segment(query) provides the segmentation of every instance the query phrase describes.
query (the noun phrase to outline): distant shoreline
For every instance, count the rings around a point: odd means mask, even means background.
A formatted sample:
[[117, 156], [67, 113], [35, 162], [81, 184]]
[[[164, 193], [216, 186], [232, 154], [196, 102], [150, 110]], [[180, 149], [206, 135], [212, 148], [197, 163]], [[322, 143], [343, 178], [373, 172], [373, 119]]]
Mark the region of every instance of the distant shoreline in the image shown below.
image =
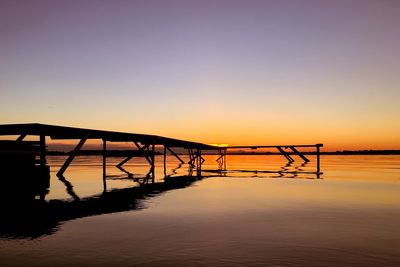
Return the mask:
[[[343, 151], [325, 152], [320, 152], [320, 155], [400, 155], [400, 150], [341, 150]], [[110, 157], [129, 156], [135, 154], [138, 156], [144, 156], [149, 153], [143, 152], [139, 153], [133, 150], [108, 150], [106, 155]], [[241, 151], [233, 152], [229, 152], [228, 150], [227, 155], [282, 155], [278, 152], [239, 152]], [[101, 155], [103, 154], [102, 150], [82, 150], [77, 154], [82, 155], [88, 155], [86, 156], [95, 155]], [[50, 155], [70, 155], [71, 151], [67, 152], [59, 151], [48, 151], [47, 154]], [[203, 152], [203, 155], [216, 155], [216, 152]], [[302, 152], [303, 154], [308, 155], [315, 155], [317, 152]], [[154, 155], [162, 155], [161, 152], [156, 151]], [[291, 152], [287, 153], [291, 155], [295, 153]], [[186, 153], [178, 153], [177, 154], [181, 155]]]

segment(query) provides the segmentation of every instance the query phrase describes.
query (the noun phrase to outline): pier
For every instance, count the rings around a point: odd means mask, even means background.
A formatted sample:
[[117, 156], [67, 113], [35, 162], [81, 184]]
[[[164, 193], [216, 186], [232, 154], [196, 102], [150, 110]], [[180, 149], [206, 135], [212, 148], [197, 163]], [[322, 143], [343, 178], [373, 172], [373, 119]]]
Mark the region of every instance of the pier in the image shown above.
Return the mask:
[[[46, 143], [46, 137], [55, 140], [77, 140], [75, 147], [68, 155], [65, 161], [57, 172], [57, 176], [61, 181], [65, 181], [64, 174], [74, 159], [78, 155], [86, 141], [90, 139], [100, 140], [102, 144], [102, 162], [104, 191], [106, 191], [107, 163], [107, 143], [128, 142], [132, 143], [132, 152], [115, 166], [124, 172], [123, 165], [135, 157], [144, 157], [149, 165], [149, 172], [146, 177], [154, 181], [156, 146], [158, 150], [162, 149], [163, 158], [164, 174], [166, 176], [167, 153], [173, 156], [182, 164], [187, 164], [196, 169], [197, 175], [201, 177], [202, 166], [205, 161], [204, 154], [218, 154], [216, 169], [202, 171], [225, 173], [229, 172], [226, 158], [230, 151], [236, 151], [240, 149], [249, 149], [253, 150], [266, 148], [274, 149], [290, 163], [294, 162], [298, 158], [306, 164], [311, 160], [299, 149], [306, 148], [315, 148], [316, 162], [316, 170], [308, 173], [316, 174], [318, 178], [322, 174], [320, 166], [320, 149], [324, 144], [300, 145], [266, 145], [244, 146], [218, 146], [154, 135], [99, 130], [33, 123], [29, 124], [10, 124], [0, 125], [0, 136], [15, 136], [13, 140], [0, 140], [0, 168], [10, 176], [14, 168], [21, 169], [30, 169], [34, 177], [40, 177], [41, 185], [48, 185], [49, 169], [46, 158], [48, 154]], [[186, 162], [177, 150], [184, 151], [189, 158]], [[28, 136], [34, 136], [36, 141], [26, 140]], [[272, 171], [264, 170], [263, 172], [277, 172], [284, 173], [285, 171]], [[249, 170], [241, 170], [245, 172]]]

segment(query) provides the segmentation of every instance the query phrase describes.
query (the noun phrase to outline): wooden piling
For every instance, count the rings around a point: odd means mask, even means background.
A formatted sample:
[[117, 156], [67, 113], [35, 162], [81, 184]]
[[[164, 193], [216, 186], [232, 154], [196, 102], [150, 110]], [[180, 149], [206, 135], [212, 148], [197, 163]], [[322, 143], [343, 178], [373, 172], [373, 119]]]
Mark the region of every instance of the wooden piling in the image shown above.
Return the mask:
[[107, 154], [106, 149], [107, 151], [106, 144], [106, 140], [103, 139], [103, 154], [102, 152], [103, 158], [103, 167], [102, 165], [103, 169], [103, 190], [105, 193], [107, 189], [106, 180], [106, 152]]
[[45, 167], [46, 165], [46, 145], [45, 138], [46, 136], [42, 134], [41, 136], [40, 134], [40, 165], [41, 167]]

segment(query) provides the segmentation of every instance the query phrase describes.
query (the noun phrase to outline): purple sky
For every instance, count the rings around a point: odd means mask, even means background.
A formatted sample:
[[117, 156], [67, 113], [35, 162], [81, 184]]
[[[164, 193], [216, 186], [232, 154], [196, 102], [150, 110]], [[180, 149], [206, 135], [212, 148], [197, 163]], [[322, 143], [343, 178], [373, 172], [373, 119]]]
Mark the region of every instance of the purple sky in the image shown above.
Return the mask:
[[249, 144], [256, 143], [323, 142], [332, 148], [400, 148], [400, 106], [400, 1], [322, 1], [45, 1], [2, 1], [0, 3], [0, 123], [34, 122], [157, 134], [212, 143]]

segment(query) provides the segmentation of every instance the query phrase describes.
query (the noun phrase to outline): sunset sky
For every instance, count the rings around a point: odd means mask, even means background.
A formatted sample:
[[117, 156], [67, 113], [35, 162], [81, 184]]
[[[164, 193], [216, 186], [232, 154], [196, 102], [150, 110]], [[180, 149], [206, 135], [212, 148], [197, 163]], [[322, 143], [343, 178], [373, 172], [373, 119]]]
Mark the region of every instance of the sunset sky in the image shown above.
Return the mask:
[[326, 150], [347, 149], [400, 149], [400, 1], [391, 0], [329, 1], [226, 1], [211, 0], [194, 1], [5, 1], [0, 2], [0, 124], [33, 122], [90, 128], [154, 134], [208, 143], [226, 143], [234, 145], [304, 143], [324, 143]]

